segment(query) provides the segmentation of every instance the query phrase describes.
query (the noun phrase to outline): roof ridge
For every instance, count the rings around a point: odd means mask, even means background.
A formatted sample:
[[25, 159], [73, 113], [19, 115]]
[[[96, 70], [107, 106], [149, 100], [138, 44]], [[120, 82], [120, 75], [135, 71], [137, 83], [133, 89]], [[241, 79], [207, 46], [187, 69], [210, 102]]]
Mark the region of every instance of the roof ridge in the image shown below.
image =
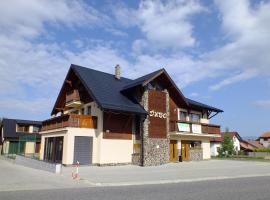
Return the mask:
[[[76, 67], [81, 68], [82, 68], [93, 71], [105, 74], [112, 76], [116, 76], [115, 75], [107, 72], [101, 71], [95, 69], [82, 66], [81, 65], [71, 64], [71, 68], [75, 68], [73, 67], [78, 68]], [[127, 78], [123, 76], [121, 76], [121, 78], [126, 79], [132, 81], [133, 81], [133, 79]]]
[[131, 82], [126, 84], [123, 88], [122, 90], [124, 90], [128, 88], [133, 85], [135, 85], [143, 80], [140, 80], [150, 75], [158, 73], [164, 70], [164, 68], [161, 68], [161, 69], [154, 71], [144, 75], [132, 80]]
[[21, 119], [9, 118], [3, 117], [3, 119], [9, 120], [22, 121], [28, 121], [39, 122], [43, 122], [38, 120], [25, 119]]

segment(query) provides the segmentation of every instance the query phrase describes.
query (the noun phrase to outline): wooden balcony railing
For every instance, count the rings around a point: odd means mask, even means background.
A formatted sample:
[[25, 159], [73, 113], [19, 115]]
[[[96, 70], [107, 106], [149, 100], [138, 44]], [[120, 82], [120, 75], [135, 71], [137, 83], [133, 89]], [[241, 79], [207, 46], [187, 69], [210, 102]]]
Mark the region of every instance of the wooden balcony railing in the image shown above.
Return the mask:
[[219, 125], [209, 124], [202, 124], [202, 133], [215, 134], [219, 134], [221, 133], [220, 128], [220, 126]]
[[98, 118], [95, 116], [86, 115], [70, 114], [64, 114], [66, 115], [61, 115], [61, 116], [46, 120], [42, 122], [42, 126], [41, 131], [45, 131], [62, 128], [68, 127], [85, 128], [91, 128], [96, 129], [97, 127], [97, 122]]
[[66, 96], [66, 103], [68, 103], [74, 101], [80, 101], [80, 98], [79, 91], [75, 89], [76, 90], [73, 90], [67, 93]]
[[184, 132], [196, 133], [211, 134], [220, 134], [220, 127], [219, 125], [209, 124], [199, 123], [187, 121], [170, 121], [169, 127], [169, 131], [172, 132], [181, 132], [178, 127], [177, 123], [182, 123], [184, 131], [181, 131]]

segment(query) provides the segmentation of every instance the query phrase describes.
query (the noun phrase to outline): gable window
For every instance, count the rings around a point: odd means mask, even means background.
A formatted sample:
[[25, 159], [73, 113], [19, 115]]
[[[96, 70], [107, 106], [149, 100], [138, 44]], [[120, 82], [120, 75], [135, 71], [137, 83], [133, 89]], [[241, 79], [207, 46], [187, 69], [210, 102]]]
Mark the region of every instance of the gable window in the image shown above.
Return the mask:
[[85, 114], [90, 115], [91, 115], [91, 106], [88, 106], [87, 109], [87, 113]]
[[29, 132], [29, 125], [24, 125], [18, 124], [17, 127], [17, 132]]
[[190, 121], [199, 123], [200, 122], [200, 118], [201, 118], [200, 114], [191, 113], [190, 116]]
[[38, 133], [40, 130], [41, 129], [37, 126], [33, 126], [33, 133]]
[[84, 115], [85, 113], [85, 109], [83, 107], [81, 110], [81, 115]]
[[180, 120], [182, 121], [186, 121], [187, 119], [188, 113], [185, 111], [180, 111]]

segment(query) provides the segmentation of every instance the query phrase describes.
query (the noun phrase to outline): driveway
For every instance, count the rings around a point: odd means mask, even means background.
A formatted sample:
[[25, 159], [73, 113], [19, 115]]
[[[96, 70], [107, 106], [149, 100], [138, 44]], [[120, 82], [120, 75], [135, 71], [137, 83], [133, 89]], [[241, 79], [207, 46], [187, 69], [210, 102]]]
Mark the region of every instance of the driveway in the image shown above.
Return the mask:
[[[239, 161], [221, 160], [209, 160], [211, 161], [190, 162], [176, 163], [172, 163], [160, 166], [150, 167], [142, 167], [129, 165], [123, 166], [98, 167], [94, 166], [80, 167], [79, 171], [80, 177], [82, 182], [98, 186], [113, 186], [130, 185], [153, 184], [171, 183], [188, 182], [211, 180], [215, 180], [237, 178], [253, 177], [270, 176], [270, 162]], [[69, 177], [74, 169], [71, 167], [63, 167], [63, 175]]]

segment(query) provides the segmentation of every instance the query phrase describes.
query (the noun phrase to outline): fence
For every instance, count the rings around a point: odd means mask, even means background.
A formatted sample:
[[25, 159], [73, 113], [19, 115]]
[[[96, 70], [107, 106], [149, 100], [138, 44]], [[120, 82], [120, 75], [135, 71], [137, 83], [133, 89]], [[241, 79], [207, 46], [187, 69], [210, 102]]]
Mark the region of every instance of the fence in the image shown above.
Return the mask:
[[248, 155], [249, 157], [264, 158], [270, 158], [270, 152], [249, 152]]

